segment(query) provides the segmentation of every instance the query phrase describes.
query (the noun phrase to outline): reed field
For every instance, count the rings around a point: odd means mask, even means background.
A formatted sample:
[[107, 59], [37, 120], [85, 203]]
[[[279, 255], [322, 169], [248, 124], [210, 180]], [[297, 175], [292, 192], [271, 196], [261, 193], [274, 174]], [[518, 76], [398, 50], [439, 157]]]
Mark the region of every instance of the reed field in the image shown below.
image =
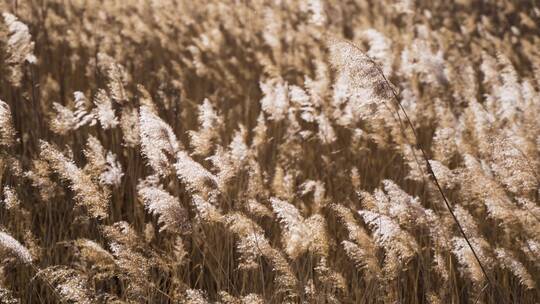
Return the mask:
[[227, 304], [332, 303], [437, 304], [451, 303], [540, 304], [540, 3], [533, 0], [109, 0], [0, 0], [0, 303], [220, 303]]

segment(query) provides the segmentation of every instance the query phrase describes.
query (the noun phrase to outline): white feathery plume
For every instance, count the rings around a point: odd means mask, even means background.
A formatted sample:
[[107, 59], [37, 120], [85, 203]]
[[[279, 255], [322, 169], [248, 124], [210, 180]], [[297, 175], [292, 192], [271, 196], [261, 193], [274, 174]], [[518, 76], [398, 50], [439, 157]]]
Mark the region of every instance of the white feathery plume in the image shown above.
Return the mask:
[[170, 157], [173, 157], [180, 150], [180, 145], [171, 127], [158, 116], [149, 108], [146, 106], [141, 106], [140, 111], [140, 135], [143, 154], [144, 154], [153, 170], [162, 176], [168, 175], [171, 166]]
[[96, 122], [96, 116], [94, 111], [90, 110], [90, 106], [83, 92], [77, 91], [74, 94], [75, 109], [74, 111], [58, 103], [53, 103], [53, 107], [57, 113], [56, 117], [51, 122], [51, 129], [56, 133], [63, 135], [70, 131], [75, 130], [85, 125], [95, 126]]
[[458, 219], [463, 229], [468, 236], [475, 237], [480, 237], [480, 232], [474, 218], [469, 212], [459, 205], [455, 205], [454, 209], [454, 213], [455, 215]]
[[265, 304], [264, 299], [260, 295], [252, 293], [247, 295], [240, 298], [234, 297], [226, 292], [224, 291], [220, 291], [219, 294], [223, 303], [226, 304]]
[[99, 89], [94, 99], [94, 103], [96, 106], [97, 117], [102, 125], [103, 129], [108, 129], [115, 128], [119, 123], [119, 122], [112, 107], [112, 103], [109, 97], [103, 89]]
[[189, 231], [190, 227], [187, 210], [183, 207], [178, 199], [170, 194], [160, 185], [156, 185], [148, 179], [139, 183], [137, 190], [139, 196], [144, 203], [146, 209], [151, 213], [158, 216], [158, 222], [161, 226], [160, 231], [167, 230], [174, 233], [179, 232], [183, 233], [184, 232]]
[[74, 93], [75, 109], [74, 113], [75, 119], [75, 130], [83, 126], [88, 124], [88, 125], [92, 126], [96, 124], [96, 116], [94, 111], [90, 110], [91, 104], [87, 99], [83, 92], [75, 91]]
[[[507, 229], [519, 228], [516, 226], [520, 220], [516, 215], [518, 211], [514, 204], [504, 197], [489, 196], [483, 200], [487, 210], [488, 216], [494, 219], [501, 221], [501, 225]], [[524, 229], [527, 230], [527, 228]]]
[[328, 118], [324, 113], [321, 113], [315, 117], [318, 124], [318, 136], [322, 143], [325, 144], [330, 144], [334, 143], [337, 139], [337, 137], [333, 127], [332, 126], [331, 122]]
[[211, 161], [213, 165], [217, 170], [216, 180], [218, 188], [222, 191], [224, 191], [232, 178], [235, 177], [242, 168], [248, 159], [250, 150], [246, 143], [247, 131], [243, 125], [240, 125], [240, 129], [236, 131], [230, 144], [227, 150], [220, 146], [218, 146], [214, 154], [206, 159]]
[[[483, 274], [482, 270], [479, 265], [465, 239], [461, 237], [454, 237], [452, 240], [453, 245], [452, 250], [457, 259], [461, 269], [461, 273], [467, 275], [471, 281], [479, 286], [484, 282], [485, 278]], [[469, 238], [471, 243], [475, 248], [475, 250], [481, 259], [482, 250], [475, 241], [475, 238]]]
[[245, 208], [248, 213], [261, 218], [264, 217], [272, 218], [273, 214], [271, 210], [268, 207], [254, 199], [248, 199], [248, 200], [245, 204]]
[[[522, 225], [527, 225], [531, 226], [540, 225], [540, 207], [533, 201], [529, 199], [523, 197], [519, 197], [515, 199], [521, 210], [520, 210], [524, 216], [520, 216], [520, 220], [525, 224]], [[536, 224], [530, 224], [534, 222]]]
[[427, 223], [426, 210], [421, 204], [418, 198], [410, 196], [391, 180], [383, 180], [383, 182], [385, 193], [379, 189], [375, 190], [374, 194], [377, 210], [372, 210], [389, 216], [394, 219], [400, 224], [409, 228], [413, 228], [419, 225], [424, 225]]
[[[492, 94], [487, 99], [486, 105], [491, 113], [497, 118], [497, 121], [507, 121], [512, 123], [521, 120], [525, 105], [522, 93], [522, 87], [518, 79], [518, 75], [514, 67], [508, 58], [501, 53], [497, 53], [497, 63], [502, 67], [499, 69], [495, 66], [496, 71], [485, 71], [485, 73], [496, 73], [485, 78], [488, 79], [495, 76], [497, 81], [492, 80], [491, 87]], [[484, 53], [484, 58], [491, 57], [485, 53]]]
[[233, 138], [229, 146], [231, 158], [235, 162], [235, 166], [238, 167], [248, 158], [249, 154], [249, 148], [246, 143], [247, 131], [245, 127], [241, 123], [239, 126], [239, 130], [235, 131]]
[[480, 151], [480, 153], [484, 154], [489, 155], [490, 151], [490, 146], [488, 140], [491, 139], [491, 126], [495, 124], [496, 120], [495, 116], [491, 113], [484, 110], [482, 105], [474, 100], [469, 103], [469, 107], [465, 111], [465, 115], [470, 118], [474, 132], [474, 137], [478, 142], [478, 146], [476, 149]]
[[533, 289], [537, 286], [531, 275], [527, 270], [525, 266], [518, 260], [515, 257], [510, 251], [503, 248], [496, 248], [494, 251], [496, 256], [499, 261], [501, 267], [507, 269], [513, 273], [519, 280], [521, 284], [525, 286], [528, 289]]
[[285, 173], [284, 169], [277, 163], [271, 186], [272, 190], [279, 198], [284, 199], [291, 200], [294, 198], [295, 184], [294, 178], [293, 174], [289, 172]]
[[202, 221], [208, 223], [217, 223], [222, 222], [223, 216], [219, 210], [211, 203], [206, 199], [199, 195], [192, 195], [192, 203], [195, 208], [197, 213], [197, 217]]
[[207, 296], [205, 292], [201, 290], [197, 289], [187, 289], [185, 292], [185, 296], [182, 302], [180, 303], [187, 304], [208, 304], [212, 303], [207, 299]]
[[327, 42], [330, 53], [330, 59], [332, 66], [338, 71], [338, 78], [346, 91], [346, 95], [357, 95], [376, 103], [386, 100], [391, 97], [391, 93], [388, 82], [386, 82], [373, 59], [360, 50], [359, 48], [349, 41], [333, 38]]
[[420, 159], [421, 155], [421, 151], [407, 144], [401, 147], [401, 149], [409, 170], [408, 174], [406, 178], [407, 179], [419, 182], [421, 182], [428, 178], [427, 170], [427, 166], [421, 162], [419, 163], [415, 160]]
[[310, 97], [301, 87], [294, 85], [289, 85], [289, 97], [291, 102], [300, 108], [300, 116], [304, 121], [309, 122], [314, 122], [316, 114], [316, 110], [315, 106], [312, 102]]
[[247, 131], [243, 125], [240, 125], [240, 129], [236, 131], [230, 144], [228, 150], [226, 150], [219, 145], [214, 154], [206, 159], [211, 161], [214, 167], [218, 169], [217, 176], [217, 181], [218, 187], [221, 191], [225, 190], [230, 180], [238, 174], [248, 160], [250, 150], [246, 143]]
[[528, 193], [538, 189], [538, 182], [534, 170], [531, 166], [530, 161], [524, 156], [523, 152], [518, 149], [516, 144], [507, 138], [498, 137], [491, 143], [492, 149], [492, 156], [493, 160], [490, 164], [495, 175], [500, 182], [505, 185], [508, 190], [516, 194]]
[[120, 162], [117, 160], [116, 155], [109, 151], [106, 157], [106, 163], [103, 171], [100, 176], [100, 181], [102, 184], [115, 186], [119, 186], [124, 175]]
[[197, 155], [206, 156], [211, 152], [212, 146], [212, 141], [217, 139], [219, 135], [219, 127], [222, 123], [222, 118], [217, 114], [209, 100], [206, 97], [203, 102], [199, 107], [198, 122], [199, 120], [200, 127], [198, 131], [189, 131], [190, 139], [191, 139], [190, 144], [194, 149], [193, 154]]
[[96, 299], [94, 298], [92, 290], [88, 287], [89, 278], [82, 273], [66, 266], [51, 266], [38, 272], [38, 275], [51, 285], [60, 297], [61, 302], [88, 304], [95, 303]]
[[17, 208], [21, 205], [19, 198], [18, 198], [16, 193], [11, 187], [7, 186], [5, 186], [3, 190], [4, 195], [4, 199], [3, 202], [7, 210], [12, 210]]
[[30, 180], [33, 187], [39, 189], [39, 193], [42, 200], [46, 202], [51, 200], [55, 196], [62, 193], [56, 183], [52, 181], [50, 177], [51, 173], [50, 167], [46, 161], [38, 160], [32, 160], [32, 169], [24, 173], [24, 176]]
[[216, 123], [220, 123], [222, 119], [221, 118], [216, 112], [214, 108], [208, 99], [209, 98], [205, 98], [202, 103], [199, 107], [199, 116], [198, 118], [202, 128], [205, 129], [210, 129], [213, 127], [215, 127]]
[[432, 150], [434, 153], [434, 158], [441, 162], [443, 164], [447, 165], [450, 161], [457, 153], [458, 149], [456, 139], [457, 135], [455, 129], [446, 127], [444, 128], [438, 128], [435, 132], [433, 139], [433, 143]]
[[179, 151], [176, 156], [177, 156], [177, 161], [174, 165], [177, 174], [190, 191], [195, 192], [199, 192], [203, 193], [211, 188], [212, 185], [217, 185], [217, 177], [207, 170], [199, 163], [195, 161], [184, 151]]
[[399, 0], [393, 3], [393, 7], [398, 13], [407, 14], [414, 14], [415, 10], [414, 11], [415, 7], [414, 1], [410, 0]]
[[447, 167], [442, 163], [436, 160], [429, 160], [432, 169], [439, 183], [443, 189], [454, 189], [457, 184], [457, 178], [453, 172]]
[[127, 93], [124, 87], [124, 83], [129, 80], [129, 75], [123, 66], [115, 62], [109, 64], [107, 71], [108, 84], [107, 85], [112, 98], [116, 103], [121, 104], [125, 103], [128, 99]]
[[53, 102], [53, 109], [55, 110], [56, 114], [55, 118], [51, 122], [51, 127], [52, 131], [56, 133], [61, 135], [65, 135], [69, 130], [74, 130], [77, 123], [75, 116], [72, 110], [56, 102]]
[[48, 162], [53, 170], [59, 174], [61, 178], [70, 182], [71, 188], [75, 194], [75, 198], [78, 204], [85, 206], [89, 213], [96, 218], [103, 218], [107, 217], [108, 201], [108, 194], [101, 191], [99, 186], [93, 182], [91, 177], [78, 168], [73, 161], [65, 156], [50, 144], [44, 141], [41, 141], [40, 146], [40, 156]]
[[304, 223], [307, 230], [311, 232], [309, 239], [309, 251], [315, 255], [323, 258], [327, 258], [329, 254], [330, 250], [330, 239], [327, 232], [327, 226], [325, 218], [320, 214], [316, 213], [305, 220]]
[[140, 300], [143, 298], [148, 287], [153, 287], [153, 283], [147, 279], [150, 275], [152, 261], [141, 250], [144, 242], [133, 228], [127, 222], [121, 221], [109, 226], [102, 225], [103, 236], [109, 241], [109, 248], [115, 259], [115, 264], [118, 270], [114, 273], [121, 279], [127, 281], [126, 291], [130, 297], [134, 297]]
[[8, 41], [8, 45], [10, 57], [8, 60], [8, 63], [19, 63], [23, 61], [26, 61], [30, 63], [35, 63], [37, 60], [33, 54], [34, 46], [34, 42], [32, 42], [31, 37], [28, 26], [20, 21], [19, 21], [17, 17], [9, 13], [6, 12], [2, 14], [5, 22], [9, 29], [10, 35]]
[[3, 286], [0, 286], [0, 299], [6, 304], [17, 304], [21, 303], [21, 300], [15, 296], [14, 292], [7, 288]]
[[309, 14], [309, 23], [318, 26], [324, 26], [327, 21], [327, 17], [325, 11], [325, 7], [324, 0], [305, 0], [301, 2], [302, 10]]
[[105, 149], [97, 138], [91, 135], [87, 139], [86, 149], [84, 150], [84, 154], [87, 162], [84, 168], [85, 173], [91, 175], [93, 179], [98, 179], [100, 174], [104, 171], [106, 164], [105, 153]]
[[333, 89], [333, 95], [332, 104], [334, 108], [333, 116], [340, 125], [349, 126], [353, 126], [362, 119], [372, 119], [378, 110], [379, 111], [385, 108], [377, 105], [385, 102], [392, 97], [389, 85], [373, 59], [371, 58], [355, 45], [349, 41], [333, 38], [327, 42], [330, 53], [330, 61], [333, 67], [337, 72], [336, 78]]
[[195, 72], [197, 76], [202, 77], [209, 73], [209, 70], [207, 66], [206, 66], [202, 57], [203, 57], [202, 53], [200, 49], [194, 45], [190, 45], [186, 48], [193, 58], [193, 60], [189, 62], [190, 66], [195, 69]]
[[253, 159], [249, 161], [248, 173], [249, 177], [246, 191], [246, 195], [250, 198], [262, 197], [266, 197], [269, 191], [266, 186], [266, 175], [262, 171], [261, 167], [259, 163]]
[[107, 86], [111, 96], [114, 101], [119, 104], [122, 104], [128, 101], [128, 96], [123, 84], [130, 82], [130, 76], [127, 72], [125, 68], [120, 64], [112, 57], [105, 53], [99, 52], [97, 55], [97, 64], [100, 71], [106, 75], [107, 81]]
[[0, 249], [8, 252], [19, 259], [21, 262], [27, 264], [32, 263], [32, 257], [28, 249], [24, 247], [21, 243], [5, 232], [0, 231]]
[[14, 127], [10, 108], [8, 104], [1, 100], [0, 101], [0, 144], [7, 147], [11, 147], [15, 143], [16, 139], [16, 133]]
[[218, 189], [223, 192], [226, 188], [230, 180], [235, 176], [237, 172], [240, 168], [237, 163], [233, 159], [230, 150], [226, 150], [222, 147], [218, 146], [215, 152], [212, 156], [208, 157], [207, 160], [210, 160], [214, 168], [217, 169], [216, 180]]
[[435, 51], [434, 53], [428, 39], [426, 38], [417, 38], [412, 41], [411, 45], [403, 50], [401, 54], [401, 72], [407, 77], [412, 77], [414, 73], [419, 74], [422, 82], [435, 85], [443, 85], [448, 83], [448, 79], [446, 67], [446, 63], [444, 59], [444, 55], [442, 50]]
[[274, 280], [277, 286], [277, 292], [284, 294], [289, 301], [297, 296], [295, 289], [298, 282], [289, 264], [281, 251], [273, 248], [265, 237], [262, 228], [254, 222], [240, 213], [232, 213], [225, 216], [225, 221], [229, 230], [239, 237], [239, 241], [237, 247], [242, 256], [241, 261], [243, 266], [250, 268], [256, 267], [258, 257], [263, 256], [270, 264], [273, 270], [276, 274]]
[[87, 162], [84, 168], [84, 172], [92, 176], [93, 179], [104, 185], [110, 185], [117, 186], [121, 183], [121, 179], [123, 175], [121, 164], [116, 160], [116, 155], [109, 150], [106, 155], [104, 148], [99, 140], [93, 136], [90, 135], [87, 143], [87, 147], [84, 152]]
[[300, 214], [298, 210], [294, 205], [276, 198], [271, 198], [270, 200], [274, 211], [282, 224], [284, 225], [285, 231], [283, 235], [285, 245], [285, 252], [293, 259], [297, 257], [302, 253], [306, 251], [309, 246], [310, 238], [310, 232], [304, 222], [304, 218]]
[[9, 78], [10, 82], [16, 87], [20, 86], [23, 75], [22, 67], [25, 61], [31, 64], [37, 63], [37, 60], [33, 53], [34, 51], [34, 44], [27, 25], [18, 20], [18, 17], [4, 11], [3, 16], [4, 21], [8, 28], [9, 33], [9, 37], [7, 41], [7, 55], [6, 63], [7, 63], [11, 74]]
[[142, 106], [146, 106], [150, 112], [158, 114], [157, 106], [153, 100], [152, 96], [144, 86], [140, 84], [137, 84], [137, 88], [139, 95], [139, 105]]
[[419, 249], [418, 245], [414, 237], [404, 230], [392, 219], [385, 215], [370, 211], [364, 210], [357, 211], [364, 220], [372, 229], [374, 239], [377, 244], [385, 249], [386, 255], [384, 265], [384, 270], [386, 271], [390, 278], [395, 278], [398, 274], [399, 270], [404, 268], [413, 257]]
[[114, 258], [112, 255], [99, 244], [92, 240], [86, 239], [77, 239], [74, 243], [78, 248], [81, 259], [85, 260], [88, 262], [97, 264], [104, 263], [108, 264], [113, 262]]
[[299, 211], [294, 205], [276, 198], [271, 198], [270, 200], [275, 213], [282, 224], [284, 228], [283, 240], [285, 244], [285, 251], [293, 260], [305, 252], [309, 250], [313, 253], [324, 257], [328, 255], [328, 237], [326, 233], [326, 223], [324, 218], [320, 214], [315, 214], [306, 219], [300, 215]]
[[263, 111], [268, 115], [270, 120], [281, 121], [286, 117], [287, 112], [289, 108], [289, 93], [288, 84], [281, 79], [271, 79], [264, 82], [260, 82], [260, 88], [263, 93], [263, 97], [260, 101]]
[[[488, 242], [482, 236], [473, 216], [466, 210], [457, 204], [454, 208], [454, 213], [467, 237], [475, 252], [482, 264], [488, 267], [492, 267], [494, 263], [491, 252], [492, 250]], [[481, 285], [486, 278], [480, 265], [476, 259], [473, 252], [464, 237], [454, 237], [452, 240], [452, 251], [457, 258], [460, 265], [464, 271], [463, 273], [469, 277], [473, 283]]]
[[361, 177], [360, 175], [357, 167], [353, 167], [351, 170], [350, 174], [350, 178], [352, 186], [356, 189], [360, 188], [360, 187], [362, 183]]
[[282, 31], [283, 21], [280, 15], [275, 11], [268, 7], [263, 11], [265, 26], [262, 35], [263, 41], [273, 49], [279, 49], [281, 46], [280, 36], [281, 38], [280, 32]]
[[321, 207], [324, 205], [325, 201], [325, 197], [326, 191], [324, 183], [321, 181], [308, 180], [306, 181], [300, 185], [301, 193], [302, 197], [310, 192], [313, 192], [313, 200], [316, 206]]
[[[365, 256], [366, 254], [365, 250], [360, 246], [353, 242], [347, 240], [343, 240], [341, 243], [347, 255], [353, 262], [355, 266], [359, 269], [367, 269], [366, 264]], [[372, 273], [368, 275], [372, 276]]]
[[228, 229], [233, 233], [238, 236], [236, 247], [240, 255], [239, 260], [240, 261], [239, 266], [240, 269], [256, 269], [259, 265], [257, 259], [261, 256], [263, 256], [270, 246], [269, 241], [265, 238], [263, 229], [256, 223], [241, 213], [237, 212], [227, 214], [224, 218]]
[[380, 277], [381, 271], [377, 256], [377, 249], [372, 239], [362, 226], [359, 225], [355, 219], [351, 210], [340, 204], [330, 204], [331, 208], [348, 231], [348, 237], [351, 241], [343, 240], [342, 244], [347, 254], [359, 269], [363, 269], [368, 279], [370, 280]]
[[393, 57], [391, 41], [381, 33], [374, 29], [366, 29], [361, 34], [362, 39], [368, 42], [369, 46], [367, 53], [368, 56], [372, 58], [375, 62], [381, 66], [383, 72], [387, 77], [391, 75], [392, 71]]

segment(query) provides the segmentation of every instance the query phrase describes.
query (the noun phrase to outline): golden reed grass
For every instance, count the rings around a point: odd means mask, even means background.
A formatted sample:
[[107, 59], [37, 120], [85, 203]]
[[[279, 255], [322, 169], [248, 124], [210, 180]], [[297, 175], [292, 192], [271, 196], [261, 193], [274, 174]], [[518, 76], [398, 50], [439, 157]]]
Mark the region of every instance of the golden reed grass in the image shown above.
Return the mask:
[[0, 3], [0, 303], [538, 303], [540, 274], [540, 33], [540, 8], [532, 1], [317, 0], [245, 1], [128, 0], [122, 1], [6, 0]]

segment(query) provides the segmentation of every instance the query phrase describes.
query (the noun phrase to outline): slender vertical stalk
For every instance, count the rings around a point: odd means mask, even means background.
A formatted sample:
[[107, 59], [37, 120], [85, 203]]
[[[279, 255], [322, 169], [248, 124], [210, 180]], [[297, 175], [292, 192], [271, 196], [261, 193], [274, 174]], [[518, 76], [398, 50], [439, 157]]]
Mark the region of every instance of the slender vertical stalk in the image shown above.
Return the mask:
[[[460, 232], [473, 254], [475, 259], [479, 265], [483, 274], [487, 280], [488, 284], [493, 286], [485, 268], [480, 260], [478, 255], [473, 247], [462, 226], [454, 213], [450, 204], [440, 185], [438, 180], [429, 162], [429, 159], [424, 149], [419, 144], [418, 146], [422, 155], [422, 157], [425, 162], [427, 170], [437, 188], [438, 192], [440, 193], [445, 204]], [[351, 46], [356, 49], [366, 57], [370, 63], [376, 68], [379, 75], [383, 79], [385, 84], [392, 94], [393, 99], [398, 107], [403, 113], [407, 123], [411, 129], [418, 144], [419, 141], [419, 137], [405, 109], [401, 103], [398, 95], [391, 84], [386, 77], [380, 67], [375, 61], [356, 46], [352, 42], [345, 41]], [[401, 118], [398, 114], [398, 118], [402, 124]]]

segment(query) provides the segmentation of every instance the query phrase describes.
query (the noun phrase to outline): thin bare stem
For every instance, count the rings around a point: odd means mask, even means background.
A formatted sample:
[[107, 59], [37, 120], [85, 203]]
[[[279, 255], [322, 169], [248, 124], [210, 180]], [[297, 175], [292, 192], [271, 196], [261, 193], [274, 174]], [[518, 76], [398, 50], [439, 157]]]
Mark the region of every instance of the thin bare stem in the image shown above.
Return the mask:
[[[490, 285], [492, 285], [489, 276], [465, 232], [462, 226], [454, 213], [450, 204], [440, 185], [438, 180], [429, 162], [429, 159], [424, 149], [418, 144], [418, 148], [420, 149], [423, 158], [426, 164], [427, 170], [429, 174], [432, 178], [438, 190], [441, 195], [446, 206], [458, 228], [460, 232], [466, 241], [482, 271], [483, 274]], [[387, 87], [391, 92], [395, 102], [404, 115], [407, 123], [410, 127], [417, 142], [419, 144], [419, 137], [405, 109], [401, 103], [398, 94], [390, 83], [377, 63], [370, 57], [362, 51], [355, 45], [347, 41], [352, 46], [355, 48], [365, 56], [377, 70], [380, 75], [383, 79]], [[398, 118], [401, 122], [401, 118], [398, 114]]]

